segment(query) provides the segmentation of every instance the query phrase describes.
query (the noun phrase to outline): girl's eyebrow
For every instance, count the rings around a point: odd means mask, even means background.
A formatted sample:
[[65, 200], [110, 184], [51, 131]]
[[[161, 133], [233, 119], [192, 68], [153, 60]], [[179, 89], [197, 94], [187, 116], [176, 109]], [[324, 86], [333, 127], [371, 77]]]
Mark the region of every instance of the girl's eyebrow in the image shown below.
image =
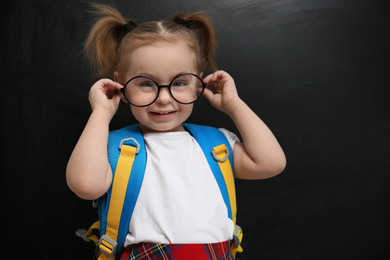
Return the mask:
[[146, 76], [151, 78], [155, 80], [156, 80], [159, 78], [157, 77], [153, 74], [149, 72], [141, 72], [139, 73], [138, 73], [134, 76]]
[[[148, 72], [142, 72], [142, 71], [135, 75], [138, 76], [146, 76], [151, 78], [157, 82], [159, 84], [161, 84], [160, 79], [160, 78], [152, 73]], [[167, 84], [177, 76], [181, 74], [191, 73], [192, 72], [182, 71], [178, 73], [177, 73], [171, 77], [169, 78], [169, 82]]]

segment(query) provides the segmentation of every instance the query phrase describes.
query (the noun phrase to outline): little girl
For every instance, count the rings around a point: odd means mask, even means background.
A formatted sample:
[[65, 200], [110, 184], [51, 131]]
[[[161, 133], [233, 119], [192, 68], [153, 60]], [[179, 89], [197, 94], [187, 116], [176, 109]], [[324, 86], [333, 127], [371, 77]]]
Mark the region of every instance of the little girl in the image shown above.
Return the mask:
[[[226, 207], [217, 184], [208, 164], [196, 140], [182, 125], [191, 114], [195, 102], [203, 94], [213, 107], [227, 114], [234, 122], [244, 141], [239, 141], [236, 135], [224, 129], [219, 129], [224, 133], [233, 149], [233, 161], [235, 177], [243, 179], [260, 179], [269, 178], [282, 172], [286, 163], [284, 154], [273, 134], [262, 121], [239, 97], [232, 77], [224, 71], [216, 71], [212, 59], [215, 43], [215, 33], [211, 22], [203, 13], [175, 14], [170, 21], [159, 21], [140, 24], [125, 18], [114, 8], [103, 5], [94, 5], [99, 18], [91, 30], [85, 46], [86, 53], [99, 76], [108, 75], [114, 79], [100, 79], [90, 89], [89, 96], [92, 112], [83, 132], [69, 160], [66, 173], [68, 187], [81, 198], [90, 200], [99, 198], [107, 192], [112, 184], [113, 174], [108, 161], [107, 148], [110, 121], [116, 112], [121, 100], [128, 104], [143, 134], [147, 155], [145, 175], [136, 205], [132, 215], [125, 243], [126, 249], [120, 259], [172, 259], [166, 256], [175, 256], [175, 248], [192, 250], [193, 259], [234, 259], [228, 250], [234, 227], [226, 212]], [[208, 257], [201, 258], [197, 251], [215, 249]], [[203, 72], [207, 65], [216, 72], [203, 78]], [[152, 248], [158, 244], [158, 251]], [[195, 82], [191, 88], [189, 82]]]

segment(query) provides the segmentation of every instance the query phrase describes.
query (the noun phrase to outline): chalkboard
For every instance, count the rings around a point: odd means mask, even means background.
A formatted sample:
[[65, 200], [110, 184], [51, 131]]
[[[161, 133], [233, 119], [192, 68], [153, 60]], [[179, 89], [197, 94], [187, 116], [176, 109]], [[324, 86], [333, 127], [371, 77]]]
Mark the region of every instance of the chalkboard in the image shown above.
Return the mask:
[[[390, 22], [388, 1], [320, 1], [249, 0], [235, 1], [161, 1], [113, 1], [123, 13], [139, 22], [167, 19], [176, 11], [206, 11], [214, 22], [218, 35], [217, 67], [228, 72], [234, 77], [240, 96], [265, 122], [275, 134], [287, 156], [287, 168], [278, 176], [267, 180], [249, 181], [237, 180], [238, 222], [244, 230], [243, 252], [236, 259], [390, 259], [390, 160], [389, 141], [390, 113]], [[74, 0], [64, 1], [17, 0], [6, 3], [2, 8], [1, 47], [1, 170], [3, 178], [2, 211], [4, 231], [3, 253], [10, 252], [17, 258], [62, 259], [93, 259], [94, 245], [77, 238], [74, 233], [77, 228], [86, 228], [97, 219], [97, 214], [90, 201], [81, 200], [68, 189], [65, 179], [65, 170], [68, 158], [91, 112], [88, 101], [88, 90], [97, 79], [92, 77], [82, 53], [83, 42], [90, 27], [91, 16], [87, 11], [89, 2]], [[224, 127], [236, 132], [235, 126], [227, 116], [215, 110], [204, 99], [197, 104], [189, 122]], [[115, 129], [135, 122], [127, 106], [122, 105], [111, 123], [111, 128]]]

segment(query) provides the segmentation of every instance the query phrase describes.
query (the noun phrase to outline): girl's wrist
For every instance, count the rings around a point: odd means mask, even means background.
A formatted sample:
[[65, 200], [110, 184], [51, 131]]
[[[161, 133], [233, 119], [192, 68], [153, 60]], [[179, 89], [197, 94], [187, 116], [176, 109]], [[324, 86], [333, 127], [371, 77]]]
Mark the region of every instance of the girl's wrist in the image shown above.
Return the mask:
[[104, 122], [108, 124], [110, 123], [113, 116], [112, 114], [107, 111], [103, 109], [95, 109], [97, 110], [93, 110], [91, 114], [91, 119], [92, 117], [100, 121], [106, 121]]
[[226, 114], [233, 118], [236, 116], [240, 116], [242, 110], [246, 107], [248, 106], [246, 104], [243, 100], [239, 98], [238, 98], [234, 100], [236, 101], [230, 103], [226, 111]]

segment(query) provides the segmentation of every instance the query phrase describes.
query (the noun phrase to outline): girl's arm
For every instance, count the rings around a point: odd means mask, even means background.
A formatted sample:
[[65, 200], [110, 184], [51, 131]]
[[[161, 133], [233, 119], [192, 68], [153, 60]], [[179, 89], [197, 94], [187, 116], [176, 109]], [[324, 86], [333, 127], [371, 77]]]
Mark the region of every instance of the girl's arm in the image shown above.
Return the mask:
[[[69, 188], [81, 198], [86, 199], [96, 199], [103, 195], [111, 185], [112, 177], [111, 167], [109, 165], [107, 155], [107, 145], [109, 129], [109, 124], [113, 116], [117, 111], [120, 99], [120, 93], [114, 94], [123, 86], [108, 79], [102, 79], [95, 83], [92, 87], [89, 94], [89, 99], [92, 109], [92, 113], [87, 123], [81, 136], [76, 145], [68, 162], [66, 173], [66, 177]], [[113, 98], [109, 99], [110, 95]]]
[[286, 163], [286, 159], [283, 151], [275, 137], [270, 130], [256, 114], [239, 98], [234, 81], [230, 75], [223, 71], [218, 71], [203, 79], [210, 89], [205, 89], [204, 95], [214, 107], [229, 115], [238, 129], [243, 139], [243, 143], [236, 143], [233, 149], [233, 154], [235, 177], [243, 179], [261, 179], [273, 177], [284, 170]]

